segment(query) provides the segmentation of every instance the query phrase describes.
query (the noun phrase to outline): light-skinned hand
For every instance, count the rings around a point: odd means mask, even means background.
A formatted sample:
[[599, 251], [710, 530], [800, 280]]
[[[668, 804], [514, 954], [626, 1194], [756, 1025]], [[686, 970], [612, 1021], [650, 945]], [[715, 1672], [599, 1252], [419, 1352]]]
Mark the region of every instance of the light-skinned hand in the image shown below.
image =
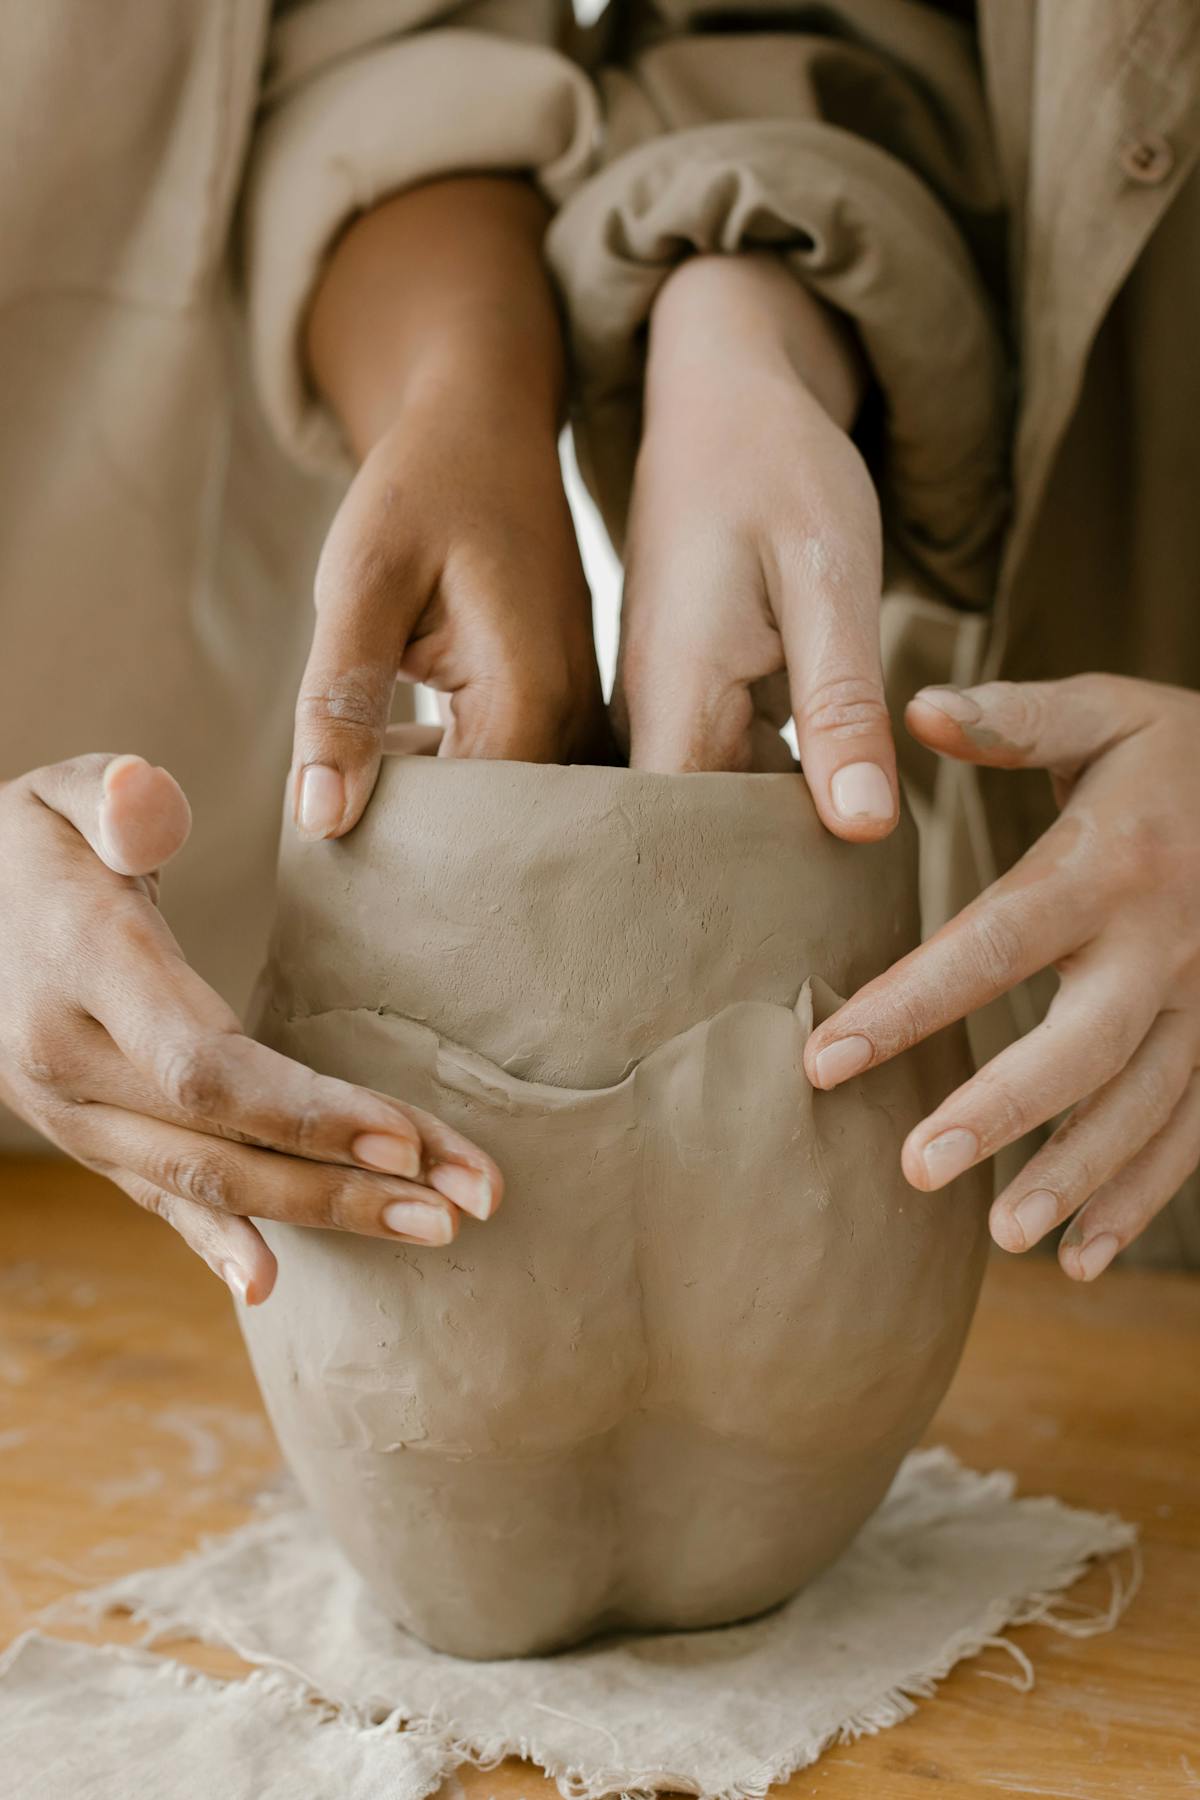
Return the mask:
[[1099, 674], [1052, 682], [922, 690], [908, 707], [909, 730], [939, 754], [995, 768], [1049, 770], [1060, 809], [1057, 821], [1008, 872], [922, 946], [852, 997], [811, 1035], [804, 1059], [811, 1080], [825, 1089], [883, 1062], [1003, 994], [1041, 969], [1057, 969], [1060, 985], [1043, 1023], [998, 1055], [912, 1131], [903, 1148], [903, 1170], [915, 1188], [931, 1191], [1063, 1112], [1067, 1116], [992, 1205], [991, 1232], [1003, 1249], [1023, 1251], [1069, 1220], [1059, 1247], [1059, 1263], [1074, 1279], [1091, 1280], [1150, 1222], [1200, 1162], [1200, 695], [1169, 686]]
[[766, 769], [792, 766], [778, 727], [794, 716], [801, 763], [819, 815], [831, 833], [852, 841], [873, 841], [890, 833], [898, 817], [895, 757], [884, 697], [879, 644], [882, 538], [879, 504], [869, 472], [849, 434], [866, 381], [849, 329], [771, 256], [693, 257], [668, 277], [653, 310], [645, 389], [645, 417], [632, 504], [614, 717], [633, 766], [665, 771]]

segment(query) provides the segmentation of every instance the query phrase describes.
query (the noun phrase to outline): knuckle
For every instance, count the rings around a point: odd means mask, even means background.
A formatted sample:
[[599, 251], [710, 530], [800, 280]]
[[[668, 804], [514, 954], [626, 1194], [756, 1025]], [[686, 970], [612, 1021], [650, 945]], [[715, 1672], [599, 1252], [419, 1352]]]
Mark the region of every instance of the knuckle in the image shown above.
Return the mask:
[[36, 1092], [40, 1104], [71, 1100], [87, 1062], [84, 1021], [57, 1009], [34, 1005], [15, 1020], [4, 1034], [4, 1060], [15, 1076]]
[[1098, 1071], [1101, 1079], [1106, 1079], [1125, 1067], [1140, 1038], [1139, 1023], [1129, 1011], [1114, 1004], [1095, 1008], [1087, 1018], [1086, 1029], [1089, 1057], [1093, 1068]]
[[287, 1132], [289, 1147], [299, 1156], [316, 1160], [324, 1150], [328, 1139], [332, 1113], [331, 1107], [323, 1097], [319, 1078], [314, 1077], [313, 1082], [300, 1103], [292, 1112]]
[[972, 936], [970, 955], [981, 984], [990, 989], [1007, 986], [1014, 970], [1020, 966], [1024, 951], [1024, 935], [1018, 923], [1006, 913], [993, 907], [982, 912], [977, 918]]
[[1046, 720], [1045, 698], [1042, 689], [1036, 685], [1004, 684], [1006, 689], [1004, 703], [1008, 718], [1008, 735], [1021, 747], [1031, 751], [1043, 736]]
[[15, 1059], [19, 1073], [25, 1080], [38, 1089], [57, 1091], [65, 1086], [72, 1059], [67, 1054], [61, 1032], [36, 1023], [26, 1031], [18, 1049]]
[[807, 733], [839, 738], [864, 735], [870, 732], [888, 729], [888, 715], [878, 683], [869, 677], [844, 677], [822, 683], [804, 697], [799, 722]]
[[[858, 504], [808, 514], [806, 523], [790, 530], [785, 526], [775, 545], [775, 554], [784, 584], [803, 594], [822, 598], [836, 608], [851, 602], [866, 590], [877, 600], [882, 582], [882, 537], [879, 507], [874, 484], [856, 447], [843, 434], [837, 444], [848, 453], [841, 463], [842, 501], [847, 499], [847, 484], [857, 489]], [[760, 497], [770, 498], [765, 489]]]
[[131, 879], [105, 879], [103, 886], [89, 888], [86, 910], [80, 908], [78, 894], [65, 891], [62, 896], [62, 909], [55, 921], [55, 932], [65, 953], [77, 967], [93, 971], [110, 961], [113, 943], [119, 941], [132, 956], [150, 962], [161, 962], [161, 943], [146, 914], [143, 896]]
[[214, 1211], [237, 1213], [241, 1211], [239, 1184], [230, 1161], [218, 1155], [202, 1152], [187, 1156], [177, 1156], [168, 1161], [159, 1185], [184, 1198], [192, 1200]]
[[1007, 1144], [1022, 1136], [1036, 1121], [1037, 1108], [1028, 1095], [1006, 1080], [992, 1078], [979, 1083], [976, 1113], [982, 1124], [983, 1141], [997, 1145]]
[[1171, 821], [1148, 812], [1140, 812], [1122, 819], [1113, 834], [1113, 853], [1108, 865], [1113, 888], [1118, 891], [1139, 894], [1171, 890], [1178, 878], [1182, 860], [1178, 833]]
[[319, 1229], [338, 1230], [347, 1229], [353, 1210], [352, 1202], [346, 1190], [351, 1185], [331, 1170], [328, 1174], [322, 1173], [298, 1193], [289, 1213], [292, 1222]]
[[885, 1024], [872, 1031], [877, 1050], [893, 1054], [919, 1042], [939, 1023], [934, 1004], [927, 998], [917, 993], [901, 992], [890, 997]]
[[152, 1184], [139, 1181], [135, 1181], [124, 1184], [131, 1198], [146, 1211], [162, 1219], [168, 1223], [172, 1223], [175, 1210], [174, 1198]]
[[164, 1046], [156, 1060], [156, 1079], [163, 1095], [171, 1105], [189, 1116], [210, 1120], [217, 1118], [227, 1106], [230, 1096], [229, 1075], [224, 1063], [224, 1045], [201, 1040]]
[[312, 730], [331, 727], [347, 735], [375, 734], [381, 727], [390, 697], [393, 679], [377, 669], [365, 669], [336, 675], [327, 681], [305, 686], [298, 699], [296, 711], [296, 728]]

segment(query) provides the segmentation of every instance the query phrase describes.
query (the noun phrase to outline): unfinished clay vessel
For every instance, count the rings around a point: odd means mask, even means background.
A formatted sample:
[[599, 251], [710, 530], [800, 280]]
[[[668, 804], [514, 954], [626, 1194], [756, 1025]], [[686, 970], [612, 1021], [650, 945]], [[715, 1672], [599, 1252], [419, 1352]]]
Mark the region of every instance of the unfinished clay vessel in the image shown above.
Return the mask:
[[953, 1032], [828, 1096], [811, 1091], [800, 1060], [811, 1022], [916, 942], [916, 869], [911, 825], [872, 848], [845, 846], [823, 830], [797, 775], [689, 775], [408, 758], [388, 760], [366, 819], [343, 843], [305, 844], [285, 833], [277, 929], [262, 992], [259, 1035], [319, 1070], [392, 1093], [438, 1114], [494, 1155], [508, 1181], [500, 1213], [441, 1250], [265, 1224], [281, 1268], [275, 1296], [242, 1319], [261, 1387], [287, 1459], [384, 1610], [434, 1647], [475, 1658], [547, 1652], [606, 1629], [705, 1627], [750, 1616], [786, 1598], [836, 1557], [875, 1506], [948, 1385], [972, 1311], [982, 1268], [986, 1193], [977, 1175], [929, 1197], [908, 1188], [897, 1161], [904, 1133], [968, 1072], [964, 1042]]

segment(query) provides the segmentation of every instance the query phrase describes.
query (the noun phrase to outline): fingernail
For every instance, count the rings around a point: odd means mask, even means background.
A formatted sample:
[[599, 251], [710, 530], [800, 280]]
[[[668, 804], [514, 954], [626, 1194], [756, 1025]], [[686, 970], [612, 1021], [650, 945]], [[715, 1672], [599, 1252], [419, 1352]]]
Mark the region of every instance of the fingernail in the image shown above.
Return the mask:
[[356, 1161], [378, 1171], [412, 1179], [419, 1175], [421, 1158], [419, 1149], [409, 1140], [393, 1135], [376, 1132], [359, 1134], [351, 1143], [351, 1154]]
[[895, 808], [891, 785], [882, 768], [873, 763], [861, 762], [844, 766], [835, 773], [831, 782], [831, 793], [834, 807], [841, 818], [847, 821], [860, 820], [885, 821], [893, 816]]
[[915, 698], [921, 702], [930, 705], [957, 723], [966, 724], [978, 723], [982, 716], [982, 710], [975, 700], [955, 689], [935, 686], [920, 689]]
[[430, 1169], [427, 1176], [428, 1184], [476, 1219], [487, 1220], [493, 1208], [493, 1191], [491, 1181], [483, 1174], [460, 1165], [440, 1164]]
[[1119, 1249], [1119, 1242], [1116, 1236], [1110, 1233], [1102, 1233], [1084, 1244], [1077, 1253], [1077, 1260], [1083, 1279], [1091, 1281], [1106, 1269]]
[[344, 785], [339, 771], [323, 765], [308, 765], [300, 775], [297, 809], [297, 824], [302, 836], [321, 838], [329, 836], [340, 823], [345, 803]]
[[929, 1180], [936, 1187], [941, 1187], [960, 1175], [977, 1160], [979, 1148], [977, 1137], [971, 1130], [954, 1128], [939, 1135], [927, 1144], [922, 1154], [922, 1160]]
[[452, 1221], [444, 1209], [418, 1202], [393, 1201], [382, 1210], [382, 1221], [389, 1230], [399, 1235], [432, 1245], [446, 1245], [454, 1238]]
[[863, 1071], [870, 1063], [874, 1048], [866, 1037], [859, 1035], [848, 1035], [823, 1049], [817, 1055], [815, 1065], [818, 1085], [823, 1089], [829, 1089]]
[[1026, 1247], [1034, 1246], [1057, 1222], [1059, 1214], [1059, 1202], [1051, 1192], [1038, 1190], [1028, 1195], [1013, 1209], [1012, 1217], [1022, 1236]]
[[248, 1303], [249, 1280], [240, 1267], [231, 1261], [221, 1264], [220, 1275], [236, 1298], [243, 1303]]

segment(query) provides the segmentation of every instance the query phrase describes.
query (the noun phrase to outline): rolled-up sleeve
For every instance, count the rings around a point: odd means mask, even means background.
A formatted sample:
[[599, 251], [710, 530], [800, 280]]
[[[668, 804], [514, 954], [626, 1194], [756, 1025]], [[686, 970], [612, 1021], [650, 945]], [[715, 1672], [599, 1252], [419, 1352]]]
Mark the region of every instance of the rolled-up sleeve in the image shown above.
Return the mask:
[[512, 172], [530, 175], [554, 204], [571, 192], [594, 166], [600, 112], [594, 86], [567, 51], [563, 0], [486, 0], [474, 5], [437, 5], [434, 0], [300, 0], [277, 10], [266, 62], [262, 100], [242, 205], [242, 255], [253, 362], [265, 409], [278, 435], [297, 459], [310, 467], [338, 466], [343, 458], [339, 433], [305, 381], [302, 330], [313, 291], [331, 248], [350, 220], [394, 193], [421, 182], [456, 173]]
[[817, 8], [755, 8], [755, 31], [741, 29], [737, 5], [694, 18], [685, 0], [645, 9], [646, 28], [602, 79], [607, 123], [603, 167], [573, 194], [553, 224], [548, 245], [569, 314], [578, 369], [580, 460], [612, 533], [621, 539], [638, 439], [645, 327], [655, 296], [674, 266], [695, 252], [775, 251], [811, 290], [853, 320], [875, 379], [880, 420], [876, 470], [890, 544], [940, 593], [964, 605], [983, 605], [990, 599], [998, 540], [1007, 506], [1009, 364], [988, 285], [992, 247], [1000, 241], [999, 201], [971, 35], [955, 20], [916, 0], [843, 0]]

